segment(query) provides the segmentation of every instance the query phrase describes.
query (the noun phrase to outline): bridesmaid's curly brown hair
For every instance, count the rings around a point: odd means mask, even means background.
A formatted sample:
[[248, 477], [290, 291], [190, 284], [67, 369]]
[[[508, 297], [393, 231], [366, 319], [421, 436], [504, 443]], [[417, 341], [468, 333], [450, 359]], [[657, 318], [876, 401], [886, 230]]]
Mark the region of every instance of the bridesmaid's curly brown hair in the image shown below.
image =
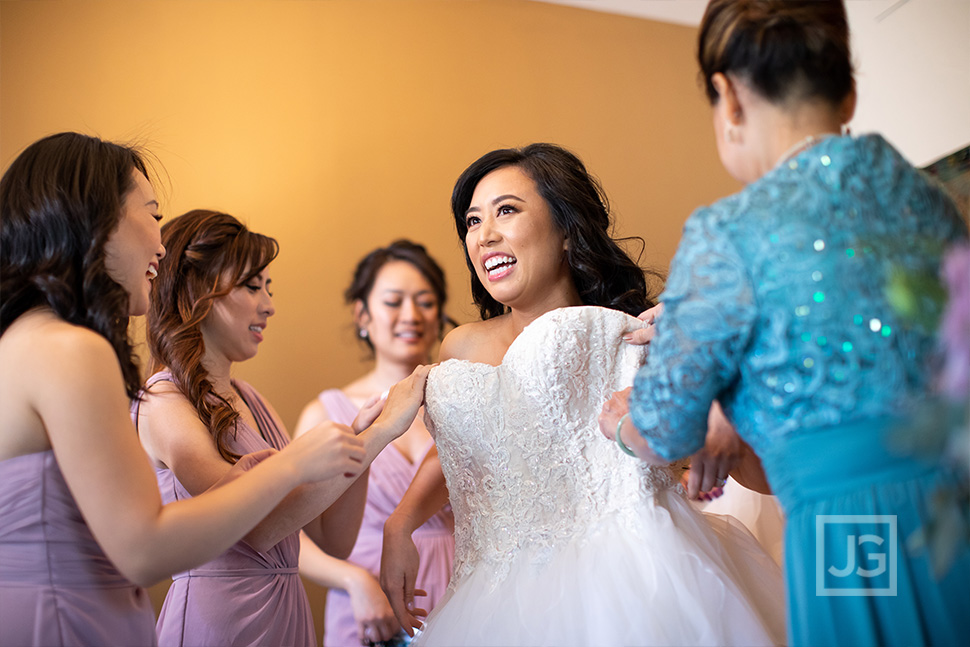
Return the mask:
[[202, 362], [205, 350], [201, 326], [217, 300], [258, 275], [277, 256], [279, 249], [276, 239], [252, 232], [231, 215], [207, 210], [193, 210], [171, 220], [162, 227], [162, 242], [168, 252], [160, 264], [158, 276], [153, 283], [151, 304], [147, 318], [147, 340], [151, 355], [151, 372], [168, 368], [177, 387], [193, 405], [211, 434], [222, 458], [234, 464], [240, 456], [229, 449], [228, 435], [234, 436], [239, 415], [225, 398], [216, 393]]

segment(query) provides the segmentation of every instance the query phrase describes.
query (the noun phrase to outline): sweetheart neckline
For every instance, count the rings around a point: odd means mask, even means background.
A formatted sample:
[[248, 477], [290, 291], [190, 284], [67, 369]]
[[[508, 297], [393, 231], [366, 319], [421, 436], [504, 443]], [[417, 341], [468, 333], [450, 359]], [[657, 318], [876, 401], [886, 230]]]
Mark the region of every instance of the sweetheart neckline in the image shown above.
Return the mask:
[[542, 314], [527, 325], [511, 343], [504, 353], [500, 362], [496, 364], [459, 358], [452, 358], [439, 363], [437, 368], [451, 362], [476, 366], [482, 366], [497, 369], [503, 366], [512, 350], [526, 334], [530, 329], [535, 327], [538, 323], [550, 318], [553, 314], [565, 311], [601, 311], [605, 313], [615, 314], [628, 319], [632, 322], [642, 325], [641, 320], [623, 311], [596, 305], [580, 305], [578, 306], [566, 306], [554, 309]]

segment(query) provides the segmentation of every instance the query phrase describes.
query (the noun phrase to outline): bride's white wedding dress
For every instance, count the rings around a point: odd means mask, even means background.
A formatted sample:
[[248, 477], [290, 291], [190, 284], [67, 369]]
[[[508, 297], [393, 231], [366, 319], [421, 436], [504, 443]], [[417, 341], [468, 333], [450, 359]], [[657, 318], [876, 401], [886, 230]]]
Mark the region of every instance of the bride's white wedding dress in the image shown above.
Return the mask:
[[595, 307], [573, 307], [548, 312], [528, 326], [510, 346], [500, 367], [451, 359], [432, 370], [427, 383], [426, 404], [455, 514], [456, 540], [454, 571], [448, 592], [432, 613], [415, 645], [515, 645], [743, 645], [776, 644], [784, 642], [784, 594], [780, 571], [749, 534], [719, 518], [705, 516], [691, 507], [670, 468], [652, 468], [625, 454], [598, 431], [597, 416], [611, 393], [631, 385], [646, 350], [620, 342], [621, 335], [642, 323], [621, 312]]

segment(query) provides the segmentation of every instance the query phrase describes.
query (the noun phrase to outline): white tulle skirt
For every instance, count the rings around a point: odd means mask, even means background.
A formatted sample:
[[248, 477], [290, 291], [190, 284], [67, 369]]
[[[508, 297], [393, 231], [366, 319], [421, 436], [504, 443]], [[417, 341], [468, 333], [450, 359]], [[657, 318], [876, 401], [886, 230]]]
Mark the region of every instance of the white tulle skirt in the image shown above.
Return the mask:
[[729, 518], [697, 512], [676, 489], [658, 493], [634, 521], [609, 516], [592, 532], [565, 545], [551, 560], [537, 563], [534, 552], [523, 548], [512, 557], [510, 574], [495, 587], [493, 575], [477, 568], [449, 591], [432, 612], [414, 645], [435, 646], [528, 646], [717, 645], [778, 645], [785, 640], [785, 597], [780, 569], [743, 527]]

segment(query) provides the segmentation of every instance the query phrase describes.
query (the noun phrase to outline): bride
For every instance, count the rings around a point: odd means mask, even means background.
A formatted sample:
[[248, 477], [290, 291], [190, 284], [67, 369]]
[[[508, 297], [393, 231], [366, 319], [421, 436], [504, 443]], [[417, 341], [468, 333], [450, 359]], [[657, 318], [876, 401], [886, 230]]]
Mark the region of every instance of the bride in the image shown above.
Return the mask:
[[721, 520], [693, 511], [669, 467], [644, 467], [598, 433], [597, 416], [608, 395], [631, 384], [646, 350], [619, 340], [643, 325], [634, 315], [650, 306], [642, 271], [609, 236], [610, 219], [603, 191], [574, 154], [548, 143], [523, 148], [492, 151], [473, 163], [456, 182], [451, 205], [472, 275], [472, 292], [484, 320], [452, 330], [441, 345], [442, 364], [431, 371], [426, 390], [427, 415], [437, 448], [424, 462], [401, 503], [385, 524], [380, 578], [396, 615], [410, 634], [425, 613], [413, 605], [418, 558], [410, 535], [450, 497], [455, 516], [456, 554], [450, 589], [428, 618], [415, 645], [465, 645], [778, 644], [785, 638], [781, 573], [750, 536]]

